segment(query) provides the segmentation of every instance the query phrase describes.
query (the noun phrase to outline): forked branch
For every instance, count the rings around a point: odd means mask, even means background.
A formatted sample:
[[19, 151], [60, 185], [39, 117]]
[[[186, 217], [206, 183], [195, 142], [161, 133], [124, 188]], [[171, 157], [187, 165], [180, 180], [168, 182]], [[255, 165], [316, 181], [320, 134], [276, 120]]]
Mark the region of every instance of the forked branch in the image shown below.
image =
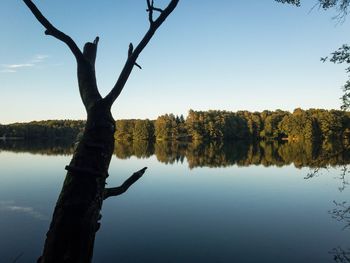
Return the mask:
[[[157, 8], [153, 7], [153, 1], [147, 0], [148, 11], [149, 15], [150, 26], [148, 30], [140, 42], [135, 49], [129, 47], [128, 56], [127, 60], [123, 68], [115, 85], [108, 95], [104, 99], [109, 106], [111, 107], [113, 103], [117, 98], [120, 94], [125, 85], [126, 82], [134, 66], [134, 65], [138, 65], [136, 61], [139, 55], [149, 42], [156, 31], [170, 14], [175, 8], [180, 0], [171, 0], [168, 6], [164, 10]], [[160, 14], [156, 20], [153, 20], [153, 11], [159, 11]]]
[[[88, 110], [101, 97], [98, 91], [95, 76], [95, 62], [98, 42], [99, 40], [98, 36], [93, 43], [86, 43], [82, 52], [70, 36], [67, 35], [55, 28], [43, 15], [32, 1], [33, 0], [23, 0], [24, 2], [38, 20], [46, 29], [45, 34], [51, 35], [65, 43], [70, 49], [76, 58], [78, 65], [78, 75], [80, 92], [85, 106]], [[103, 100], [103, 102], [109, 109], [120, 94], [126, 83], [134, 66], [141, 68], [141, 66], [136, 62], [139, 55], [149, 42], [156, 31], [178, 4], [179, 0], [171, 0], [167, 7], [164, 10], [159, 8], [154, 7], [154, 0], [146, 0], [147, 3], [150, 25], [148, 30], [134, 50], [133, 44], [129, 44], [128, 57], [115, 85], [109, 93]], [[154, 21], [153, 14], [154, 10], [160, 13]], [[88, 81], [89, 85], [85, 85]], [[80, 77], [81, 74], [84, 77]], [[89, 63], [90, 65], [86, 67]]]
[[108, 197], [115, 196], [119, 195], [127, 191], [129, 187], [135, 183], [144, 173], [147, 168], [148, 167], [144, 167], [144, 168], [136, 172], [127, 179], [121, 186], [112, 188], [106, 188], [104, 191], [103, 198], [104, 200], [108, 198]]
[[163, 12], [163, 9], [154, 7], [154, 0], [147, 0], [147, 7], [149, 7], [145, 10], [149, 13], [149, 21], [151, 25], [154, 21], [153, 20], [153, 11], [157, 11], [161, 13]]
[[78, 67], [78, 75], [79, 87], [80, 95], [85, 106], [87, 110], [91, 109], [95, 104], [98, 101], [102, 98], [98, 90], [97, 85], [95, 73], [95, 63], [97, 51], [97, 46], [99, 41], [99, 37], [96, 37], [94, 41], [86, 43], [82, 52], [76, 44], [72, 39], [72, 38], [60, 31], [51, 24], [44, 16], [32, 1], [33, 0], [23, 0], [24, 2], [34, 15], [37, 19], [46, 29], [45, 34], [47, 35], [51, 35], [65, 43], [70, 49], [74, 55], [77, 61]]
[[31, 11], [33, 14], [37, 19], [46, 29], [45, 33], [46, 35], [50, 35], [58, 39], [67, 44], [67, 45], [70, 49], [78, 61], [84, 59], [84, 57], [81, 51], [73, 40], [72, 38], [60, 31], [51, 24], [43, 15], [40, 11], [31, 0], [23, 0], [24, 2]]

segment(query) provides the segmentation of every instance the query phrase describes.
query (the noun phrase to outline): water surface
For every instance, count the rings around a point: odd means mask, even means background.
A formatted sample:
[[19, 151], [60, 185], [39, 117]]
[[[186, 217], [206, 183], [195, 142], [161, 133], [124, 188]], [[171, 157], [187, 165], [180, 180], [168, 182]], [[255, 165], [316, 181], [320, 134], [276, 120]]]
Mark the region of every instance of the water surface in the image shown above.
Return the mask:
[[[349, 213], [337, 213], [341, 210], [346, 211], [350, 201], [347, 166], [350, 161], [350, 155], [343, 146], [325, 145], [320, 146], [292, 145], [228, 143], [195, 144], [161, 143], [154, 145], [145, 142], [137, 143], [117, 143], [116, 153], [112, 160], [108, 182], [109, 187], [118, 186], [133, 173], [146, 165], [147, 173], [123, 195], [104, 201], [102, 225], [96, 236], [94, 262], [346, 262], [350, 246]], [[35, 262], [42, 249], [54, 206], [64, 179], [64, 166], [70, 162], [71, 144], [63, 145], [56, 142], [42, 145], [16, 142], [16, 145], [2, 142], [0, 156], [0, 253], [3, 262], [12, 262], [18, 256], [18, 262]]]

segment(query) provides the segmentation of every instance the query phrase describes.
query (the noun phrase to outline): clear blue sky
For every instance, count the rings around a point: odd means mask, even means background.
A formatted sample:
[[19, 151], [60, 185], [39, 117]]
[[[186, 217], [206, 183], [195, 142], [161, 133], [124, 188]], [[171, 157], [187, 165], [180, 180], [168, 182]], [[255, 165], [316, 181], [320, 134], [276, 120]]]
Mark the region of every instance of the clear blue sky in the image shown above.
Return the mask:
[[[341, 87], [347, 78], [343, 66], [320, 62], [320, 57], [325, 56], [343, 44], [350, 42], [350, 26], [348, 22], [338, 25], [332, 18], [334, 12], [315, 9], [309, 12], [316, 1], [306, 0], [301, 8], [280, 4], [270, 0], [222, 0], [214, 1], [192, 0], [181, 0], [177, 8], [159, 30], [139, 58], [138, 63], [142, 65], [142, 71], [135, 67], [129, 80], [113, 108], [114, 118], [154, 118], [164, 113], [186, 114], [189, 109], [200, 110], [216, 109], [261, 111], [265, 109], [277, 109], [292, 110], [297, 107], [308, 108], [340, 108]], [[81, 102], [77, 86], [75, 59], [64, 44], [52, 37], [44, 35], [44, 30], [21, 0], [0, 0], [0, 99], [0, 123], [48, 119], [85, 119], [85, 111]], [[98, 35], [100, 39], [96, 68], [100, 91], [104, 96], [113, 87], [127, 55], [128, 43], [133, 42], [135, 46], [148, 28], [145, 0], [94, 1], [78, 0], [43, 1], [35, 0], [37, 6], [55, 26], [72, 37], [81, 48], [86, 41], [91, 41]], [[155, 0], [156, 5], [164, 7], [168, 0]]]

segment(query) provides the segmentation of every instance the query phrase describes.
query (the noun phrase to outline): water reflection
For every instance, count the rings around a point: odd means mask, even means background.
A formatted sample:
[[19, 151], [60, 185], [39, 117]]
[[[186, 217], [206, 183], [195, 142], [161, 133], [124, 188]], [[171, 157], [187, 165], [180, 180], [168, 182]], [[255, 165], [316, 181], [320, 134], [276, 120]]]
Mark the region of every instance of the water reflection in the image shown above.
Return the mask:
[[[350, 230], [350, 203], [347, 201], [339, 201], [333, 200], [334, 208], [328, 211], [332, 218], [339, 222], [343, 224], [342, 230]], [[346, 262], [350, 263], [350, 248], [344, 249], [340, 246], [338, 246], [329, 251], [329, 254], [333, 256], [333, 260], [336, 262], [342, 263]], [[348, 166], [344, 165], [340, 170], [340, 175], [334, 178], [340, 181], [340, 185], [337, 190], [341, 193], [345, 192], [346, 189], [349, 184], [348, 180], [349, 170]], [[317, 177], [321, 174], [323, 170], [327, 169], [327, 167], [316, 167], [312, 171], [308, 173], [305, 179], [309, 179]]]
[[37, 139], [33, 140], [0, 140], [0, 151], [2, 150], [20, 153], [26, 152], [34, 154], [51, 155], [69, 155], [73, 154], [74, 147], [74, 142], [71, 141], [73, 140], [65, 139], [54, 140], [46, 139], [42, 140]]
[[335, 208], [328, 212], [332, 215], [332, 218], [336, 219], [336, 220], [341, 222], [345, 224], [344, 225], [343, 230], [350, 228], [350, 205], [347, 201], [337, 202], [338, 201], [333, 201]]
[[320, 144], [309, 142], [280, 143], [276, 142], [264, 142], [250, 143], [243, 141], [226, 142], [216, 141], [205, 143], [194, 142], [192, 143], [186, 143], [167, 141], [156, 142], [154, 145], [144, 141], [138, 141], [124, 142], [118, 141], [116, 144], [116, 157], [124, 159], [134, 156], [141, 158], [146, 158], [154, 154], [159, 162], [170, 164], [177, 162], [182, 162], [186, 159], [190, 169], [198, 167], [225, 167], [234, 165], [241, 166], [258, 165], [279, 167], [292, 164], [297, 168], [308, 167], [312, 168], [341, 165], [345, 165], [350, 163], [350, 151], [342, 144], [337, 142]]
[[[339, 142], [325, 142], [321, 144], [309, 141], [303, 142], [304, 141], [288, 143], [268, 142], [263, 141], [252, 143], [241, 141], [221, 142], [223, 141], [214, 141], [207, 143], [194, 142], [190, 143], [171, 141], [159, 141], [155, 142], [143, 141], [117, 141], [115, 147], [115, 155], [120, 159], [127, 159], [133, 156], [140, 158], [148, 158], [155, 154], [158, 161], [165, 164], [182, 163], [186, 160], [190, 169], [198, 167], [226, 167], [234, 165], [241, 166], [257, 165], [270, 166], [276, 166], [280, 167], [293, 164], [298, 168], [306, 167], [315, 168], [323, 168], [329, 166], [333, 166], [346, 165], [350, 163], [350, 151], [346, 146]], [[20, 141], [0, 141], [0, 150], [4, 150], [16, 152], [29, 152], [34, 154], [55, 155], [68, 155], [73, 153], [74, 143], [68, 140]], [[306, 177], [314, 177], [314, 170]]]
[[33, 207], [25, 206], [23, 206], [16, 204], [14, 200], [9, 200], [11, 201], [0, 201], [0, 211], [6, 212], [19, 213], [25, 214], [39, 220], [48, 220], [48, 217], [40, 212], [35, 210]]
[[329, 253], [330, 254], [333, 256], [333, 260], [338, 263], [350, 262], [350, 248], [346, 250], [345, 250], [340, 247], [335, 247], [337, 248], [333, 248]]
[[[90, 191], [86, 193], [81, 190], [96, 186], [93, 184], [96, 178], [90, 177], [80, 177], [80, 181], [76, 178], [81, 175], [77, 174], [73, 176], [68, 173], [64, 182], [70, 181], [82, 188], [75, 188], [76, 191], [72, 191], [72, 184], [64, 183], [54, 210], [51, 223], [47, 233], [43, 251], [37, 262], [65, 262], [69, 263], [78, 262], [91, 262], [93, 254], [96, 233], [100, 228], [102, 215], [96, 207], [98, 204], [101, 209], [102, 203], [102, 198], [104, 200], [110, 197], [115, 197], [124, 193], [137, 181], [141, 178], [147, 168], [147, 166], [131, 175], [124, 183], [117, 187], [108, 188], [104, 188], [100, 198], [96, 198], [93, 194], [94, 201], [90, 204], [86, 202], [91, 195]], [[29, 213], [33, 216], [39, 216], [34, 210], [29, 208], [15, 206], [16, 210]]]
[[[240, 142], [213, 142], [205, 144], [195, 143], [165, 142], [167, 141], [153, 143], [146, 141], [116, 142], [115, 155], [120, 159], [127, 159], [133, 156], [140, 158], [148, 158], [154, 155], [158, 161], [165, 164], [184, 163], [191, 169], [199, 167], [221, 167], [259, 165], [267, 167], [274, 166], [280, 167], [293, 164], [297, 168], [310, 167], [310, 174], [302, 174], [307, 179], [314, 180], [321, 179], [322, 174], [327, 175], [327, 170], [323, 167], [338, 166], [342, 167], [335, 176], [330, 176], [330, 180], [336, 179], [339, 184], [332, 188], [342, 194], [337, 197], [331, 196], [326, 199], [319, 199], [318, 192], [320, 188], [315, 188], [314, 192], [305, 191], [304, 196], [296, 186], [291, 195], [300, 195], [295, 206], [302, 206], [309, 196], [318, 196], [314, 205], [320, 205], [327, 221], [339, 221], [345, 232], [350, 230], [350, 199], [344, 193], [349, 191], [349, 171], [347, 166], [350, 162], [350, 154], [346, 147], [340, 143], [329, 143], [317, 144], [310, 142], [287, 143], [267, 142], [252, 143]], [[223, 213], [230, 222], [224, 226], [237, 230], [234, 224], [239, 225], [240, 214], [250, 215], [245, 209], [237, 204], [248, 200], [254, 207], [250, 210], [259, 211], [260, 207], [269, 212], [269, 205], [265, 200], [281, 200], [283, 193], [289, 191], [287, 187], [277, 194], [260, 202], [255, 200], [251, 201], [249, 197], [260, 194], [261, 198], [274, 192], [269, 189], [261, 193], [262, 186], [267, 182], [265, 177], [255, 184], [258, 186], [247, 189], [239, 196], [241, 185], [234, 188], [235, 184], [239, 184], [238, 179], [231, 176], [227, 180], [232, 180], [231, 188], [225, 193], [224, 186], [216, 189], [226, 194], [224, 198], [211, 207], [218, 207], [226, 202], [236, 206], [231, 214]], [[0, 150], [16, 152], [28, 152], [36, 154], [53, 155], [67, 155], [72, 154], [74, 144], [69, 141], [36, 141], [32, 142], [22, 141], [8, 142], [0, 142]], [[322, 249], [330, 257], [336, 262], [350, 262], [348, 245], [337, 241]], [[41, 217], [31, 205], [9, 202], [0, 202], [0, 211], [10, 211], [14, 213], [24, 213], [32, 217]], [[295, 216], [293, 220], [301, 218], [298, 226], [303, 222], [304, 210], [300, 211], [289, 204], [286, 209], [277, 206], [270, 210], [275, 212], [279, 209], [288, 216], [290, 211]], [[186, 204], [180, 202], [178, 213], [182, 211], [194, 196], [204, 196], [203, 192], [195, 194], [196, 190], [190, 189], [186, 198], [180, 196], [176, 193], [176, 199], [186, 199]], [[249, 224], [249, 216], [242, 218], [242, 226], [256, 227], [260, 219]], [[208, 189], [203, 181], [201, 187], [197, 186], [203, 178], [193, 177], [189, 180], [196, 180], [196, 189]], [[148, 200], [150, 184], [146, 186], [144, 198], [137, 198], [136, 204], [140, 200]], [[191, 210], [205, 202], [192, 202]], [[264, 212], [257, 212], [252, 218], [264, 217]], [[169, 203], [176, 202], [171, 199], [164, 201], [167, 212]], [[157, 227], [164, 222], [168, 222], [169, 218], [156, 222]], [[248, 234], [259, 237], [257, 229]], [[190, 171], [194, 173], [210, 170], [208, 169]], [[127, 221], [138, 216], [125, 219], [122, 223], [127, 225]], [[274, 221], [272, 230], [277, 229], [278, 225]], [[212, 224], [208, 226], [203, 232], [211, 230]], [[194, 216], [187, 211], [191, 216], [185, 214], [184, 218], [189, 218]], [[189, 234], [185, 232], [183, 240], [185, 240]], [[142, 211], [142, 205], [135, 210]], [[208, 241], [214, 234], [208, 234]], [[157, 192], [161, 191], [162, 187], [157, 187]], [[203, 206], [203, 212], [209, 208]], [[281, 217], [288, 222], [288, 217]], [[239, 233], [232, 233], [231, 238]], [[251, 180], [246, 176], [244, 180]], [[211, 194], [216, 191], [210, 189]], [[253, 238], [248, 242], [255, 242]], [[175, 165], [167, 168], [175, 168]], [[271, 169], [265, 169], [271, 173]], [[188, 181], [183, 185], [189, 185]], [[273, 186], [273, 182], [267, 183]], [[240, 200], [236, 204], [234, 200]], [[176, 216], [176, 220], [182, 220]], [[138, 226], [139, 222], [133, 224]], [[192, 227], [186, 230], [191, 231]], [[299, 211], [300, 215], [295, 215]], [[273, 222], [273, 218], [268, 220]], [[221, 233], [226, 233], [226, 229]], [[301, 174], [304, 170], [300, 170]]]

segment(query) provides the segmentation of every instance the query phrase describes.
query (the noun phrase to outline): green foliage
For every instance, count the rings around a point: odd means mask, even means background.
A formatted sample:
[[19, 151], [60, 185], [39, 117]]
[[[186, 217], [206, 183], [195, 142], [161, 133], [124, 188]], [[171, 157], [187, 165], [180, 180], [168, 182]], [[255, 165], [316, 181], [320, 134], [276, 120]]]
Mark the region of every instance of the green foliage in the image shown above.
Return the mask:
[[262, 137], [269, 138], [277, 138], [281, 136], [282, 134], [280, 129], [279, 131], [279, 125], [281, 121], [282, 121], [284, 117], [290, 115], [290, 113], [285, 111], [277, 110], [273, 112], [266, 112], [265, 110], [264, 115], [263, 128], [260, 133], [261, 138]]
[[247, 122], [241, 117], [236, 113], [225, 111], [216, 111], [212, 110], [206, 111], [196, 111], [190, 110], [187, 118], [185, 123], [190, 137], [194, 140], [226, 139], [242, 139], [246, 138], [249, 132], [248, 129]]
[[131, 120], [125, 119], [123, 120], [117, 120], [116, 123], [115, 139], [118, 140], [131, 140], [133, 139], [133, 135], [135, 123], [135, 120]]
[[294, 110], [293, 114], [291, 114], [284, 116], [282, 120], [279, 124], [279, 130], [284, 134], [290, 138], [297, 139], [305, 139], [310, 140], [314, 138], [315, 138], [315, 132], [314, 127], [315, 127], [313, 119], [309, 112], [303, 110], [298, 108]]
[[[283, 110], [257, 112], [241, 111], [236, 112], [212, 110], [206, 111], [196, 111], [190, 110], [186, 118], [172, 114], [166, 114], [158, 117], [155, 121], [151, 120], [129, 119], [116, 121], [115, 140], [120, 141], [151, 141], [155, 139], [159, 141], [192, 141], [235, 140], [278, 140], [283, 139], [321, 141], [338, 140], [350, 143], [350, 113], [344, 111], [316, 109], [303, 110], [299, 108], [292, 113]], [[83, 132], [85, 122], [68, 120], [56, 121], [47, 121], [24, 123], [17, 123], [9, 125], [0, 125], [0, 137], [19, 137], [27, 139], [38, 138], [76, 138], [77, 134]]]
[[166, 115], [159, 116], [156, 120], [154, 124], [155, 134], [156, 140], [179, 140], [184, 139], [187, 135], [185, 124], [183, 116], [176, 116], [176, 118], [174, 114], [164, 114]]
[[154, 135], [154, 126], [153, 122], [148, 119], [144, 120], [135, 120], [134, 124], [133, 135], [133, 140], [149, 140], [153, 139]]
[[48, 120], [46, 121], [36, 121], [25, 123], [17, 123], [6, 125], [0, 125], [0, 137], [14, 137], [28, 139], [48, 139], [71, 138], [76, 138], [79, 133], [83, 131], [85, 125], [85, 121], [63, 120]]
[[118, 140], [125, 140], [129, 141], [134, 140], [152, 140], [154, 137], [154, 122], [147, 119], [143, 120], [135, 119], [124, 119], [122, 120], [117, 120], [116, 123], [115, 139]]

